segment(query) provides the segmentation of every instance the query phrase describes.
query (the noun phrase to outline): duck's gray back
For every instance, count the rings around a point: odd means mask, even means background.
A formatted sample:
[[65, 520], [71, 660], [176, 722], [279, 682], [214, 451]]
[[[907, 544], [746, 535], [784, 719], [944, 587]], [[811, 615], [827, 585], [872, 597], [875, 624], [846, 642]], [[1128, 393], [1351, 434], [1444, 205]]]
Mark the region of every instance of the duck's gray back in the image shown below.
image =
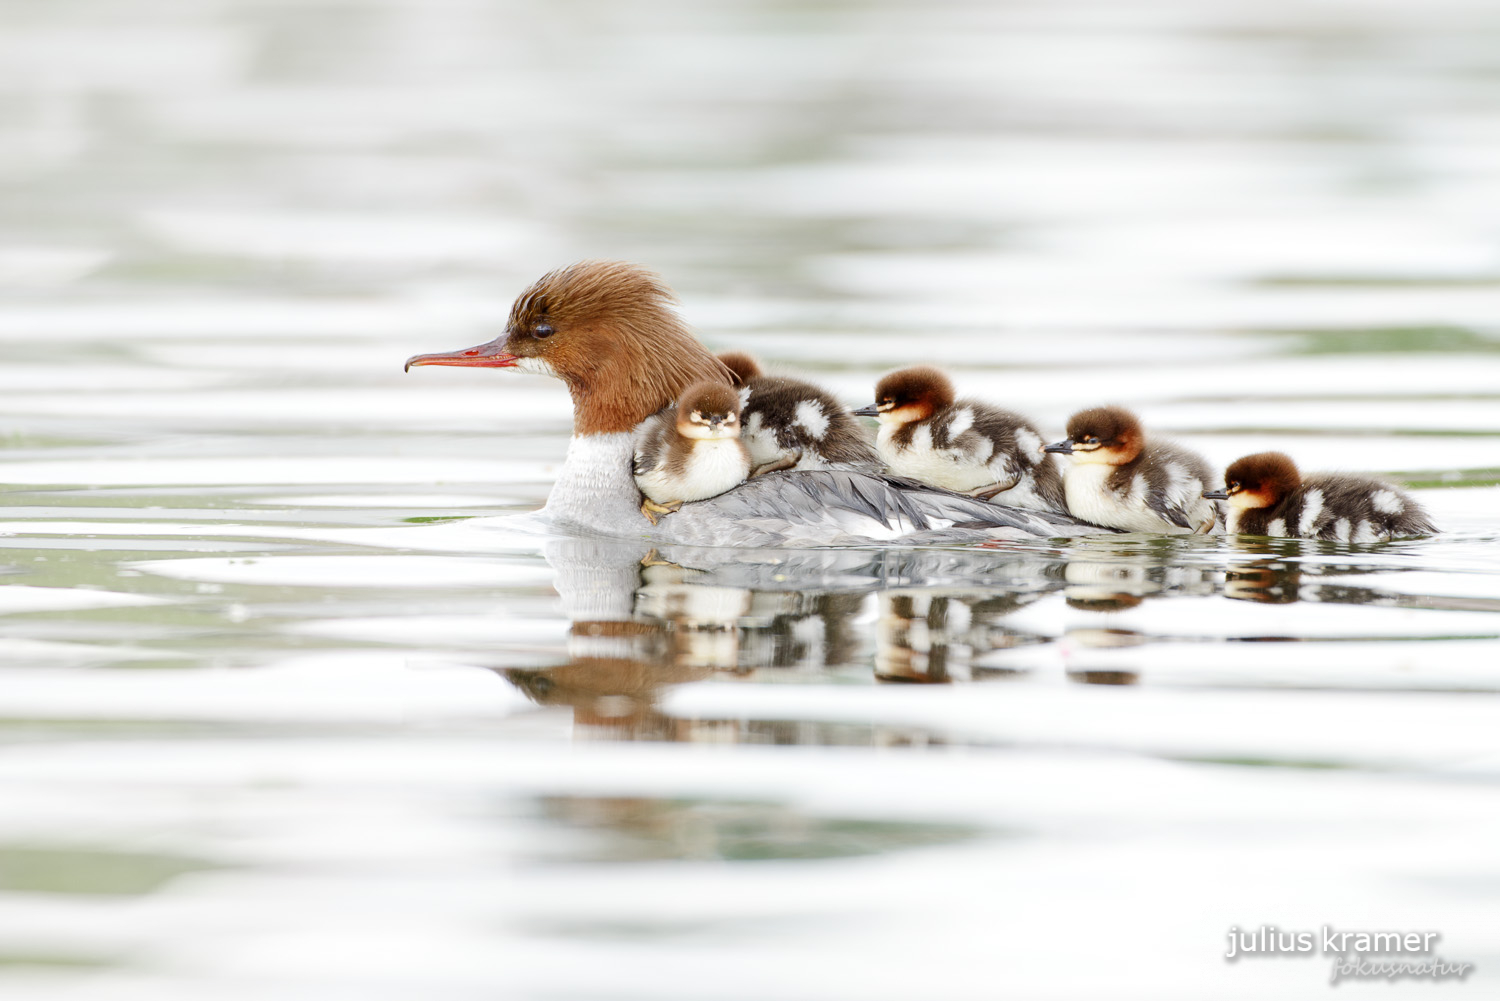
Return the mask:
[[854, 545], [889, 542], [919, 543], [974, 542], [990, 538], [1042, 538], [1110, 532], [1063, 515], [1001, 507], [904, 478], [845, 470], [806, 470], [765, 475], [709, 501], [685, 506], [658, 526], [662, 540], [693, 545], [784, 546]]

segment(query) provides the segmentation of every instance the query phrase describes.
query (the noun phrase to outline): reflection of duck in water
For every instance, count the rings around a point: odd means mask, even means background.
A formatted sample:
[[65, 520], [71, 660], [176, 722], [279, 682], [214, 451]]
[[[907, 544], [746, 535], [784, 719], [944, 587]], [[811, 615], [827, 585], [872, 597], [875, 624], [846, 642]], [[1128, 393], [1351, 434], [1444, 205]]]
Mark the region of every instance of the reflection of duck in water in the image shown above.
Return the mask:
[[1049, 642], [1049, 637], [1007, 626], [1004, 617], [1044, 596], [1045, 590], [1008, 594], [989, 591], [955, 591], [947, 589], [890, 590], [879, 594], [880, 613], [876, 636], [875, 675], [879, 682], [943, 683], [1017, 677], [1027, 672], [995, 661], [994, 653]]
[[[869, 679], [872, 659], [877, 682], [949, 683], [1063, 674], [1075, 682], [1118, 684], [1132, 682], [1134, 666], [1103, 654], [1104, 649], [1156, 643], [1156, 637], [1104, 616], [1071, 611], [1052, 628], [1062, 595], [1072, 608], [1122, 610], [1126, 599], [1214, 593], [1217, 570], [1139, 562], [1154, 548], [1115, 538], [1095, 547], [1094, 560], [1080, 561], [1025, 549], [1003, 557], [993, 552], [928, 549], [733, 550], [667, 546], [655, 550], [663, 559], [641, 561], [651, 547], [608, 540], [557, 539], [545, 550], [570, 628], [564, 656], [556, 666], [505, 670], [502, 675], [539, 705], [570, 708], [578, 734], [653, 740], [821, 743], [931, 741], [937, 735], [903, 725], [871, 727], [796, 718], [760, 718], [740, 712], [732, 689], [739, 681]], [[667, 688], [718, 679], [706, 712], [662, 710]], [[1044, 601], [1035, 616], [1020, 610]]]
[[574, 398], [575, 435], [543, 514], [552, 526], [570, 532], [715, 546], [843, 545], [888, 541], [979, 541], [989, 538], [1052, 537], [1098, 531], [1067, 516], [1002, 508], [907, 480], [848, 470], [801, 470], [755, 478], [719, 496], [688, 505], [655, 527], [643, 515], [631, 472], [634, 428], [698, 381], [730, 382], [729, 370], [697, 341], [672, 309], [673, 294], [657, 276], [627, 263], [594, 261], [545, 274], [514, 302], [504, 335], [491, 342], [461, 351], [414, 356], [407, 368], [426, 365], [509, 368], [561, 378]]
[[1223, 592], [1226, 598], [1252, 601], [1265, 604], [1291, 604], [1300, 600], [1302, 569], [1298, 563], [1268, 562], [1239, 567], [1227, 572]]
[[1121, 407], [1107, 406], [1080, 411], [1069, 418], [1067, 439], [1046, 447], [1046, 451], [1068, 455], [1072, 461], [1063, 477], [1068, 509], [1072, 515], [1090, 522], [1127, 531], [1171, 534], [1206, 533], [1214, 529], [1218, 509], [1203, 493], [1212, 478], [1209, 464], [1198, 454], [1169, 442], [1147, 438], [1136, 415]]
[[1388, 483], [1370, 477], [1342, 474], [1316, 474], [1303, 478], [1292, 459], [1281, 452], [1264, 452], [1239, 459], [1225, 470], [1225, 490], [1206, 491], [1204, 497], [1226, 500], [1229, 509], [1226, 521], [1228, 532], [1251, 535], [1362, 543], [1433, 534], [1436, 529], [1426, 514], [1412, 498]]

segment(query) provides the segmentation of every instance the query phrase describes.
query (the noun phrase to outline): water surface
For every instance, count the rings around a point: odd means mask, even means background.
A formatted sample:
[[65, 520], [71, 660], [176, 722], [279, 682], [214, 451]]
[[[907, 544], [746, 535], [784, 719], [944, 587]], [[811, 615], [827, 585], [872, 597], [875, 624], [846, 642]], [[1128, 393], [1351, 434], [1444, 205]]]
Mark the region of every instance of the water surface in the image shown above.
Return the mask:
[[[877, 999], [1325, 997], [1325, 958], [1222, 960], [1229, 927], [1440, 930], [1439, 955], [1479, 965], [1464, 986], [1402, 981], [1391, 994], [1493, 990], [1500, 825], [1500, 564], [1500, 12], [1479, 3], [1029, 3], [609, 4], [76, 0], [0, 7], [0, 279], [0, 911], [0, 990], [25, 998]], [[887, 368], [917, 360], [950, 366], [959, 385], [1059, 428], [1075, 407], [1121, 401], [1217, 463], [1278, 447], [1312, 468], [1381, 472], [1411, 485], [1445, 533], [1388, 546], [1127, 536], [955, 550], [738, 553], [536, 538], [505, 522], [543, 502], [571, 428], [561, 387], [516, 373], [399, 368], [404, 357], [492, 338], [516, 292], [546, 269], [587, 255], [640, 260], [666, 274], [703, 339], [815, 377], [857, 405]]]

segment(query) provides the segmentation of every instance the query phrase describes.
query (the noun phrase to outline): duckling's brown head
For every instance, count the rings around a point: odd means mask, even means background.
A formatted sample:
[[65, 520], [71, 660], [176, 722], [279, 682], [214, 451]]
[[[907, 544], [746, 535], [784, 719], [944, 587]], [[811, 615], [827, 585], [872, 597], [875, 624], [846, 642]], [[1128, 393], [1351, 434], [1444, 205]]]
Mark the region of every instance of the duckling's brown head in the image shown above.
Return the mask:
[[1263, 452], [1244, 457], [1231, 464], [1225, 471], [1225, 490], [1205, 492], [1204, 497], [1227, 500], [1232, 507], [1243, 509], [1271, 508], [1302, 484], [1300, 474], [1294, 462], [1288, 455], [1278, 452]]
[[748, 353], [737, 351], [721, 352], [717, 357], [722, 364], [729, 370], [732, 383], [737, 386], [743, 387], [752, 380], [761, 377], [763, 373], [761, 367], [755, 358]]
[[900, 425], [927, 419], [939, 410], [952, 405], [955, 395], [952, 383], [942, 370], [929, 366], [912, 366], [888, 374], [877, 383], [874, 404], [854, 411], [857, 415], [878, 417], [881, 422]]
[[674, 401], [689, 384], [706, 380], [729, 384], [729, 370], [697, 341], [675, 311], [675, 295], [658, 275], [634, 264], [609, 261], [585, 261], [546, 274], [522, 293], [512, 306], [504, 334], [489, 343], [454, 352], [414, 356], [406, 368], [427, 365], [512, 368], [561, 378], [573, 395], [576, 434], [629, 431], [648, 416]]
[[678, 398], [676, 424], [679, 434], [689, 438], [719, 438], [738, 437], [740, 430], [739, 420], [741, 407], [738, 390], [726, 384], [706, 381], [689, 386]]
[[1144, 434], [1139, 420], [1130, 410], [1115, 406], [1104, 406], [1076, 412], [1068, 421], [1066, 440], [1046, 446], [1045, 451], [1067, 454], [1077, 463], [1094, 463], [1110, 465], [1121, 465], [1132, 461], [1139, 456], [1144, 446]]

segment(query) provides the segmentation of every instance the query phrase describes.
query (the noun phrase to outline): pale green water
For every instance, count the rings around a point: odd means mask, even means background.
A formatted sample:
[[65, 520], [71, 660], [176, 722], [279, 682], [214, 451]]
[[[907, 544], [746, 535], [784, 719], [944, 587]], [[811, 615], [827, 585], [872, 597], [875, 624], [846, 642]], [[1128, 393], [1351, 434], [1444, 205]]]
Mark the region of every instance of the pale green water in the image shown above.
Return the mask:
[[[1493, 993], [1500, 823], [1500, 567], [1500, 11], [1481, 3], [535, 3], [79, 2], [0, 5], [0, 547], [0, 993], [19, 998], [662, 998], [1325, 997], [1327, 960], [1222, 960], [1229, 927], [1440, 930], [1439, 955], [1479, 965], [1464, 984], [1341, 985], [1340, 991]], [[640, 568], [640, 550], [528, 538], [485, 518], [539, 507], [564, 451], [571, 416], [560, 386], [511, 373], [399, 369], [405, 356], [489, 339], [516, 292], [546, 269], [587, 255], [640, 260], [667, 275], [704, 338], [816, 376], [851, 403], [864, 403], [879, 372], [914, 359], [949, 365], [960, 386], [1059, 426], [1076, 406], [1121, 401], [1219, 463], [1268, 447], [1291, 451], [1308, 467], [1382, 471], [1411, 482], [1446, 532], [1385, 548], [1128, 538], [950, 553], [675, 554], [691, 569]]]

